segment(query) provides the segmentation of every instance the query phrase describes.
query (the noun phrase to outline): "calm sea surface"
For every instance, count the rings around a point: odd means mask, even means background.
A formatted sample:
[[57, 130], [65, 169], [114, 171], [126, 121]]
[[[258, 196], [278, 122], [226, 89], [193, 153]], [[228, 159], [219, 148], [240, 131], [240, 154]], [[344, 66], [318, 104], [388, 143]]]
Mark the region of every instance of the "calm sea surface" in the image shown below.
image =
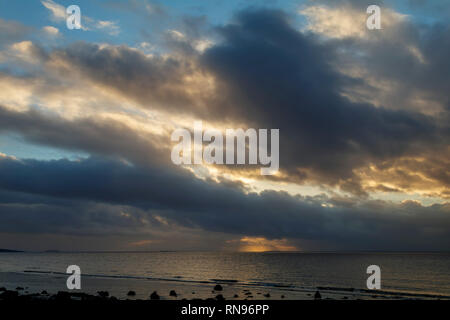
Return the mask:
[[157, 252], [135, 253], [0, 253], [0, 272], [12, 272], [65, 273], [67, 266], [74, 264], [80, 266], [83, 275], [110, 276], [122, 278], [163, 279], [191, 282], [233, 281], [242, 285], [254, 285], [298, 289], [322, 287], [366, 289], [366, 271], [367, 265], [380, 265], [382, 290], [406, 292], [417, 294], [436, 294], [450, 296], [450, 253], [269, 253], [223, 253], [201, 252]]

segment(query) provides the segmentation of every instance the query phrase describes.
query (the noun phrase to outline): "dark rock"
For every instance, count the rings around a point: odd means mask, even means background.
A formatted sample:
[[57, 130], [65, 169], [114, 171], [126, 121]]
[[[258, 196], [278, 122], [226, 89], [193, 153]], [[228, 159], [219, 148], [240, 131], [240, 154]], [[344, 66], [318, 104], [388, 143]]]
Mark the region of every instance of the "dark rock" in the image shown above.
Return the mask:
[[251, 295], [253, 293], [249, 292], [246, 292], [245, 295]]
[[171, 290], [169, 294], [169, 296], [177, 297], [177, 292], [176, 294], [175, 290]]
[[150, 296], [150, 299], [153, 300], [159, 300], [160, 298], [160, 297], [155, 290]]
[[216, 300], [220, 301], [224, 301], [225, 299], [222, 294], [218, 294], [216, 297]]
[[270, 293], [266, 293], [268, 294], [264, 294], [264, 297], [269, 298], [271, 296]]
[[314, 297], [314, 299], [319, 300], [317, 299], [321, 299], [321, 295], [319, 291], [316, 291]]
[[109, 292], [107, 291], [98, 291], [97, 293], [100, 297], [105, 298], [109, 297]]
[[127, 294], [127, 296], [135, 296], [136, 295], [135, 291], [129, 291]]
[[13, 300], [17, 298], [18, 297], [18, 293], [17, 291], [7, 290], [0, 294], [0, 300]]
[[192, 293], [193, 294], [195, 294], [194, 290]]
[[283, 295], [281, 295], [281, 298], [284, 299], [286, 297]]
[[345, 299], [347, 299], [349, 298], [345, 296], [341, 299], [347, 300]]
[[219, 284], [218, 284], [214, 286], [214, 290], [217, 291], [222, 291], [223, 289], [221, 285]]
[[239, 297], [236, 293], [234, 296], [234, 298], [238, 298]]
[[5, 291], [6, 291], [8, 290], [4, 287], [1, 287], [0, 290], [0, 292]]

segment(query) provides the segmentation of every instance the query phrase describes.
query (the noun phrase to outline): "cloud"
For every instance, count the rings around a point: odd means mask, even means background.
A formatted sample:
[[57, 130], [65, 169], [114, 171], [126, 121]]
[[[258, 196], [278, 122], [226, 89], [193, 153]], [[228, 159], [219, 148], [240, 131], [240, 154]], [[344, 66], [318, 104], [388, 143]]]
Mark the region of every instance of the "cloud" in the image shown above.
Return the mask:
[[46, 53], [41, 47], [37, 46], [27, 39], [26, 41], [17, 42], [10, 45], [5, 52], [8, 58], [12, 58], [21, 62], [24, 62], [36, 65], [37, 63], [41, 62], [46, 59]]
[[42, 0], [41, 2], [44, 7], [48, 9], [51, 13], [52, 14], [52, 18], [56, 21], [61, 22], [66, 20], [66, 8], [63, 6], [51, 0]]
[[6, 20], [0, 18], [0, 45], [1, 45], [16, 41], [21, 40], [27, 35], [31, 32], [32, 28], [28, 27], [21, 23], [16, 21]]
[[62, 64], [73, 72], [78, 72], [98, 85], [115, 91], [127, 97], [140, 103], [142, 107], [168, 112], [175, 112], [180, 114], [193, 112], [200, 113], [206, 106], [203, 100], [213, 90], [213, 84], [209, 77], [197, 69], [194, 61], [181, 59], [176, 57], [149, 56], [138, 50], [124, 46], [103, 46], [81, 42], [52, 53], [52, 59], [55, 63]]
[[59, 29], [55, 27], [51, 26], [46, 26], [41, 29], [48, 35], [54, 37], [56, 37], [60, 35]]
[[[69, 229], [73, 233], [94, 232], [141, 232], [146, 225], [143, 220], [162, 226], [161, 220], [155, 218], [155, 212], [171, 224], [213, 232], [227, 233], [272, 239], [292, 238], [324, 242], [333, 247], [384, 249], [447, 249], [450, 243], [448, 205], [436, 205], [424, 207], [414, 201], [397, 205], [376, 201], [345, 204], [322, 198], [290, 196], [282, 192], [267, 191], [260, 194], [245, 194], [235, 187], [223, 185], [210, 181], [198, 181], [188, 174], [136, 166], [131, 166], [115, 161], [94, 158], [78, 161], [59, 160], [53, 161], [19, 160], [1, 158], [0, 163], [0, 188], [23, 198], [30, 197], [29, 204], [23, 200], [16, 206], [12, 196], [0, 197], [3, 209], [1, 232], [64, 232]], [[322, 206], [324, 201], [330, 202], [333, 206]], [[39, 224], [33, 223], [34, 219], [41, 219]], [[16, 179], [24, 175], [28, 179]], [[40, 202], [32, 199], [40, 196]]]
[[98, 21], [97, 21], [96, 25], [98, 29], [106, 30], [107, 33], [111, 35], [118, 35], [120, 32], [120, 28], [117, 24], [116, 22], [104, 20], [100, 20]]
[[347, 77], [330, 66], [335, 60], [334, 52], [338, 46], [334, 43], [321, 43], [312, 35], [305, 35], [293, 29], [284, 13], [277, 11], [244, 11], [237, 17], [236, 22], [219, 29], [224, 41], [205, 51], [201, 59], [216, 80], [222, 99], [214, 105], [218, 107], [213, 114], [223, 118], [232, 117], [244, 120], [252, 126], [266, 128], [280, 128], [280, 137], [281, 168], [288, 170], [292, 178], [300, 171], [307, 179], [326, 184], [340, 184], [351, 178], [356, 187], [359, 183], [353, 173], [355, 169], [385, 160], [439, 149], [445, 146], [446, 126], [434, 118], [417, 112], [376, 107], [368, 103], [353, 102], [342, 96], [341, 89], [347, 84], [357, 80]]
[[141, 241], [132, 242], [128, 244], [133, 247], [137, 247], [148, 246], [150, 244], [158, 243], [160, 241], [154, 240], [139, 240]]
[[[117, 23], [117, 22], [105, 20], [100, 20], [94, 19], [82, 13], [81, 16], [82, 23], [81, 24], [81, 29], [86, 31], [94, 29], [102, 31], [106, 31], [110, 35], [115, 36], [120, 33], [120, 28]], [[48, 9], [51, 13], [52, 19], [57, 22], [62, 22], [66, 21], [67, 16], [65, 7], [57, 3], [52, 0], [42, 0], [41, 2], [44, 7]]]
[[[346, 4], [339, 6], [315, 5], [307, 6], [299, 10], [300, 14], [305, 16], [308, 22], [305, 29], [312, 32], [331, 38], [364, 38], [368, 40], [373, 39], [374, 32], [366, 28], [366, 22], [368, 15], [364, 7]], [[390, 29], [396, 27], [407, 19], [407, 15], [400, 14], [385, 6], [381, 6], [382, 25], [382, 29]]]
[[[237, 14], [231, 22], [214, 29], [214, 37], [205, 37], [203, 19], [195, 20], [191, 29], [178, 26], [165, 33], [168, 52], [159, 55], [157, 48], [150, 53], [130, 46], [79, 42], [44, 50], [37, 43], [21, 39], [8, 42], [1, 54], [15, 71], [3, 70], [0, 75], [0, 133], [17, 134], [30, 143], [86, 152], [90, 155], [88, 159], [47, 161], [15, 158], [0, 154], [0, 239], [12, 239], [4, 234], [20, 233], [33, 240], [33, 234], [51, 234], [56, 240], [64, 233], [74, 237], [110, 237], [115, 246], [129, 248], [130, 243], [148, 243], [149, 247], [173, 245], [169, 238], [181, 234], [177, 241], [196, 248], [207, 239], [205, 247], [261, 248], [267, 250], [322, 248], [448, 250], [450, 241], [448, 212], [449, 184], [449, 103], [446, 89], [450, 83], [448, 75], [449, 28], [447, 23], [418, 27], [413, 19], [399, 18], [376, 35], [355, 33], [352, 25], [344, 23], [337, 28], [322, 23], [320, 11], [307, 32], [298, 29], [287, 14], [279, 10], [249, 9]], [[209, 126], [226, 127], [280, 128], [281, 171], [259, 193], [252, 192], [250, 177], [264, 183], [248, 166], [198, 169], [177, 167], [170, 163], [170, 132], [174, 127], [191, 125], [195, 118]], [[329, 195], [300, 196], [269, 190], [286, 184], [311, 185]], [[410, 201], [396, 203], [374, 199], [376, 193], [394, 193]], [[428, 207], [414, 200], [418, 193], [422, 198], [437, 198], [440, 203]], [[339, 6], [324, 8], [349, 22]], [[357, 2], [347, 1], [349, 12], [356, 11]], [[104, 31], [114, 26], [104, 20]], [[228, 173], [238, 179], [230, 182]]]
[[290, 242], [286, 239], [281, 239], [269, 240], [263, 237], [249, 237], [245, 236], [237, 240], [231, 240], [226, 243], [229, 245], [238, 245], [237, 250], [244, 252], [256, 252], [279, 251], [301, 251], [295, 246], [288, 243]]
[[[104, 122], [89, 118], [73, 120], [67, 120], [56, 115], [48, 116], [32, 110], [24, 112], [16, 112], [0, 107], [0, 132], [14, 132], [23, 136], [28, 140], [35, 143], [53, 146], [68, 150], [77, 150], [86, 151], [92, 154], [98, 154], [118, 157], [136, 163], [149, 165], [160, 163], [167, 163], [167, 158], [170, 153], [167, 144], [168, 137], [163, 138], [147, 133], [143, 136], [128, 126], [118, 121], [111, 121]], [[159, 150], [161, 148], [167, 152]]]
[[[446, 37], [449, 28], [448, 23], [443, 22], [433, 23], [425, 23], [419, 22], [413, 17], [396, 12], [386, 5], [381, 5], [383, 26], [382, 30], [371, 31], [361, 25], [361, 21], [355, 23], [354, 19], [363, 19], [361, 15], [365, 14], [364, 5], [354, 1], [348, 2], [338, 1], [304, 7], [301, 12], [315, 21], [309, 24], [309, 30], [320, 36], [331, 37], [334, 45], [335, 59], [333, 63], [339, 71], [358, 80], [347, 84], [342, 90], [345, 95], [354, 101], [365, 102], [391, 109], [398, 109], [414, 111], [429, 114], [436, 114], [447, 108], [448, 100], [445, 95], [442, 85], [447, 84], [449, 80], [446, 76], [435, 69], [433, 65], [445, 63], [435, 52], [447, 52]], [[345, 31], [339, 29], [347, 26], [350, 30], [348, 35], [344, 35]], [[431, 83], [427, 83], [426, 79], [431, 79]]]
[[[71, 83], [84, 92], [90, 87], [99, 88], [96, 92], [131, 100], [143, 109], [164, 113], [167, 119], [203, 119], [218, 126], [223, 124], [262, 128], [281, 128], [281, 175], [269, 179], [324, 185], [363, 196], [374, 190], [374, 185], [389, 185], [391, 189], [406, 190], [383, 174], [372, 175], [365, 168], [395, 163], [397, 159], [425, 157], [429, 163], [446, 163], [440, 158], [447, 153], [435, 150], [445, 150], [448, 133], [448, 112], [438, 117], [412, 108], [408, 98], [401, 109], [396, 101], [404, 96], [395, 98], [389, 93], [398, 89], [397, 84], [407, 84], [413, 77], [403, 78], [410, 64], [418, 70], [414, 86], [421, 89], [410, 91], [418, 94], [428, 87], [425, 80], [437, 83], [427, 94], [431, 99], [445, 101], [445, 83], [449, 83], [444, 72], [437, 76], [435, 70], [444, 68], [446, 61], [433, 53], [439, 44], [445, 44], [446, 29], [442, 27], [426, 28], [424, 39], [417, 38], [411, 22], [400, 21], [391, 29], [382, 30], [387, 35], [369, 43], [363, 39], [335, 39], [323, 42], [316, 35], [301, 33], [293, 27], [284, 12], [273, 10], [248, 10], [238, 14], [232, 23], [216, 29], [220, 40], [198, 51], [182, 39], [195, 35], [197, 28], [185, 31], [176, 37], [178, 51], [172, 55], [149, 55], [139, 50], [125, 46], [101, 45], [80, 42], [48, 53], [47, 65], [56, 73], [69, 73], [86, 87]], [[402, 47], [405, 42], [419, 48], [427, 62], [425, 66]], [[432, 178], [433, 186], [428, 185], [424, 193], [447, 192], [442, 187], [442, 179]], [[355, 46], [355, 52], [365, 51], [365, 55], [342, 54], [347, 46]], [[242, 175], [253, 175], [250, 168], [232, 168]], [[80, 113], [86, 113], [85, 97], [76, 103], [84, 108]], [[62, 104], [68, 114], [68, 101]], [[420, 166], [421, 174], [430, 177]], [[380, 180], [373, 183], [375, 175]], [[407, 65], [398, 62], [408, 61]]]

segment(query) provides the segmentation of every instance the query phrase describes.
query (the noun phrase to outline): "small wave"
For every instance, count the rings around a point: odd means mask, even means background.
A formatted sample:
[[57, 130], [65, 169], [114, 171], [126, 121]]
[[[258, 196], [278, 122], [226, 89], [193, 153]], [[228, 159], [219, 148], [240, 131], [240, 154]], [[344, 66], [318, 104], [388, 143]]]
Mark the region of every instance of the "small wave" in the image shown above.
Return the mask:
[[320, 286], [316, 288], [319, 290], [333, 291], [337, 291], [354, 292], [355, 290], [355, 288], [347, 288], [331, 287], [322, 287]]
[[347, 292], [353, 292], [361, 294], [367, 294], [379, 296], [381, 295], [399, 297], [422, 298], [431, 298], [435, 299], [437, 298], [446, 299], [450, 299], [450, 296], [437, 294], [421, 293], [417, 293], [401, 291], [380, 290], [358, 289], [353, 288], [337, 287], [324, 287], [318, 286], [317, 289], [323, 291]]
[[238, 280], [230, 279], [209, 279], [213, 282], [224, 283], [236, 283], [240, 282]]
[[296, 288], [292, 285], [288, 284], [275, 283], [263, 282], [249, 282], [246, 284], [257, 286], [271, 287], [280, 288]]
[[[142, 280], [165, 281], [181, 282], [196, 283], [214, 283], [213, 281], [203, 280], [194, 280], [184, 279], [180, 276], [176, 276], [172, 278], [154, 277], [141, 276], [123, 275], [99, 274], [89, 274], [83, 273], [83, 277], [109, 278], [116, 279], [129, 279]], [[67, 275], [67, 273], [55, 271], [47, 271], [27, 270], [22, 271], [28, 273], [42, 274], [63, 275]]]
[[50, 271], [46, 271], [32, 270], [31, 270], [24, 270], [24, 272], [29, 273], [37, 273], [50, 274], [54, 272]]

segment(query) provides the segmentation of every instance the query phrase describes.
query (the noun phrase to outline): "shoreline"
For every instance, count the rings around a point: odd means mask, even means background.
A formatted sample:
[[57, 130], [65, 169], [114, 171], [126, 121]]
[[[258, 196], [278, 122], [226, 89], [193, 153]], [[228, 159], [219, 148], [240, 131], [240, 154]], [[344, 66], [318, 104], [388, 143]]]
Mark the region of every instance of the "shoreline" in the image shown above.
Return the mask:
[[[211, 281], [195, 281], [175, 279], [155, 279], [147, 278], [83, 275], [81, 290], [68, 290], [66, 286], [67, 274], [61, 273], [36, 272], [28, 270], [23, 272], [0, 272], [0, 301], [4, 297], [19, 297], [35, 300], [61, 299], [88, 300], [94, 300], [100, 298], [123, 300], [150, 300], [150, 295], [155, 291], [161, 300], [206, 300], [210, 299], [229, 300], [314, 300], [318, 292], [321, 300], [442, 300], [450, 300], [450, 296], [437, 294], [423, 293], [400, 292], [394, 291], [328, 287], [304, 288], [279, 287], [275, 286], [242, 284], [233, 280], [225, 280], [211, 279]], [[215, 290], [215, 285], [219, 285], [220, 290]], [[132, 296], [127, 294], [131, 291], [135, 292]]]

